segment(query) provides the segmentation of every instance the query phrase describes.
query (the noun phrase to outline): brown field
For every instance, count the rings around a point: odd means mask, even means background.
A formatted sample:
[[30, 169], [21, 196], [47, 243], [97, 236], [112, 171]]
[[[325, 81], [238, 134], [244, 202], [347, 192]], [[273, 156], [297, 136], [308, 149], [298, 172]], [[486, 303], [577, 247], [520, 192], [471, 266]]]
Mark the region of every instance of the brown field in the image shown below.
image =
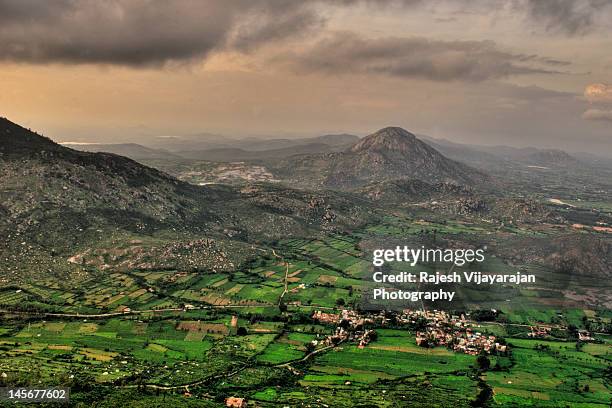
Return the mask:
[[128, 296], [133, 299], [138, 297], [144, 294], [145, 293], [147, 293], [147, 289], [143, 288], [141, 288], [129, 294]]
[[215, 288], [219, 287], [227, 283], [229, 279], [225, 278], [221, 280], [217, 282], [215, 282], [214, 284], [210, 285]]
[[98, 325], [94, 323], [83, 323], [85, 324], [81, 324], [79, 328], [79, 333], [95, 333], [98, 329]]
[[168, 349], [168, 348], [162, 345], [154, 343], [150, 343], [147, 347], [148, 350], [151, 350], [157, 352], [163, 353], [167, 351]]
[[104, 301], [100, 303], [103, 306], [107, 306], [121, 299], [126, 295], [122, 294], [117, 294]]
[[69, 345], [58, 345], [60, 344], [55, 345], [51, 344], [53, 345], [48, 345], [47, 349], [48, 348], [50, 350], [61, 350], [68, 351], [72, 350], [73, 347]]
[[225, 292], [226, 295], [230, 295], [239, 292], [245, 285], [243, 284], [236, 284], [235, 286], [229, 289]]
[[323, 284], [328, 283], [332, 284], [336, 282], [338, 278], [337, 276], [327, 275], [320, 275], [317, 281], [318, 282]]
[[136, 323], [133, 328], [133, 330], [132, 330], [134, 334], [143, 335], [147, 332], [146, 331], [148, 324], [146, 323]]
[[207, 303], [209, 303], [212, 305], [223, 306], [228, 305], [231, 303], [229, 298], [213, 293], [210, 293], [205, 296], [202, 296], [200, 299]]
[[230, 303], [230, 299], [227, 298], [217, 294], [211, 293], [201, 297], [201, 300], [214, 305], [222, 306], [226, 305]]
[[119, 354], [112, 352], [108, 352], [96, 349], [84, 348], [78, 352], [89, 358], [105, 362], [110, 361]]
[[250, 332], [263, 333], [273, 333], [278, 331], [278, 328], [270, 325], [256, 323], [252, 325], [251, 325], [249, 329]]
[[550, 398], [549, 394], [540, 392], [535, 392], [535, 391], [531, 393], [533, 398], [535, 398], [541, 400], [550, 400]]

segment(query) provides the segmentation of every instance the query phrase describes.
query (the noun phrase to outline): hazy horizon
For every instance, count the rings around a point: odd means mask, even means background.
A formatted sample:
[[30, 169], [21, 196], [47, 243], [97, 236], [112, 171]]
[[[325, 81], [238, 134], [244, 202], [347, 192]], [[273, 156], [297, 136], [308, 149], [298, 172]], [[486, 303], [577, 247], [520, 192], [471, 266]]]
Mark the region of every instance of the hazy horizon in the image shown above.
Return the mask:
[[[362, 138], [381, 129], [377, 129], [370, 132], [361, 134], [348, 132], [325, 132], [297, 134], [283, 133], [274, 134], [248, 135], [233, 135], [215, 134], [207, 132], [201, 132], [201, 134], [169, 135], [154, 136], [141, 140], [127, 140], [113, 142], [95, 141], [63, 140], [55, 138], [45, 135], [61, 145], [78, 146], [114, 145], [133, 144], [155, 149], [168, 150], [158, 146], [153, 142], [158, 138], [176, 138], [183, 141], [189, 140], [193, 141], [199, 139], [204, 142], [207, 139], [228, 138], [228, 147], [241, 147], [231, 143], [243, 140], [253, 139], [258, 140], [286, 140], [315, 138], [319, 136], [330, 135], [348, 134]], [[416, 132], [410, 132], [415, 134], [417, 138], [424, 139], [430, 139], [443, 142], [449, 142], [467, 146], [484, 147], [490, 148], [501, 147], [499, 148], [509, 147], [519, 149], [525, 149], [534, 148], [542, 150], [564, 150], [554, 146], [520, 145], [514, 145], [499, 143], [477, 143], [453, 141], [442, 137], [436, 137]], [[584, 150], [579, 150], [564, 149], [571, 154], [591, 154], [603, 158], [612, 158], [612, 153], [604, 152], [591, 152]], [[250, 150], [247, 146], [244, 150]], [[210, 147], [211, 150], [217, 147]]]
[[232, 137], [287, 138], [346, 133], [364, 136], [386, 126], [400, 126], [413, 133], [464, 144], [549, 148], [612, 156], [612, 27], [607, 23], [612, 17], [612, 3], [589, 0], [538, 1], [512, 0], [496, 3], [484, 1], [358, 0], [317, 0], [304, 2], [286, 0], [178, 1], [40, 2], [0, 0], [0, 115], [35, 130], [59, 142], [134, 143], [148, 145], [155, 137], [209, 133]]

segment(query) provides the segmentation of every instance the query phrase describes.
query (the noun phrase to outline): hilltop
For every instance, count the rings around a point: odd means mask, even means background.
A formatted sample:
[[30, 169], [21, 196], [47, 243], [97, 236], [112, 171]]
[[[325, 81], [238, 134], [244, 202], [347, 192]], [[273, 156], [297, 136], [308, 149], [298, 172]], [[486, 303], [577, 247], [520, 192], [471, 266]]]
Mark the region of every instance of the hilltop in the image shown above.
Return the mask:
[[26, 154], [32, 151], [39, 150], [49, 150], [53, 151], [62, 150], [61, 146], [57, 145], [52, 140], [20, 126], [12, 122], [5, 118], [0, 117], [0, 157], [5, 158], [9, 156], [14, 156]]

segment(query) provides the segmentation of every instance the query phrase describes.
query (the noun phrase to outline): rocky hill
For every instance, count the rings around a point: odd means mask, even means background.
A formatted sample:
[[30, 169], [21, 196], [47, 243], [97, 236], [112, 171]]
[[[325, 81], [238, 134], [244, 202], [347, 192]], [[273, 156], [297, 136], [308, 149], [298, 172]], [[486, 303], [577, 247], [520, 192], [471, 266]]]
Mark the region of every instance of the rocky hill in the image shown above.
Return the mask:
[[556, 149], [546, 149], [542, 150], [539, 150], [526, 156], [525, 160], [533, 164], [536, 164], [542, 166], [573, 166], [579, 164], [578, 160], [564, 151]]
[[[2, 118], [0, 125], [0, 234], [0, 256], [5, 267], [4, 274], [18, 278], [34, 273], [62, 275], [73, 269], [66, 260], [101, 245], [112, 254], [114, 242], [139, 237], [148, 237], [156, 248], [170, 243], [185, 250], [180, 265], [188, 264], [195, 268], [212, 268], [210, 260], [205, 263], [206, 253], [190, 242], [204, 238], [215, 240], [215, 252], [209, 255], [220, 258], [217, 249], [226, 246], [223, 242], [233, 242], [233, 248], [252, 248], [252, 241], [271, 239], [326, 230], [342, 229], [360, 223], [365, 217], [365, 207], [349, 197], [334, 193], [318, 194], [267, 185], [253, 185], [241, 190], [227, 186], [195, 186], [121, 156], [107, 153], [80, 152], [61, 146], [46, 138]], [[139, 256], [146, 260], [148, 248], [140, 248]], [[232, 255], [242, 260], [246, 255], [233, 249]], [[225, 265], [238, 265], [238, 261], [233, 259]]]
[[278, 173], [280, 178], [288, 178], [307, 185], [328, 188], [349, 189], [365, 185], [371, 182], [405, 178], [416, 179], [430, 183], [446, 182], [464, 185], [474, 185], [489, 179], [485, 174], [464, 164], [449, 159], [402, 128], [394, 127], [387, 127], [367, 136], [344, 152], [321, 155], [308, 155], [289, 158], [273, 169]]
[[[26, 224], [49, 219], [45, 209], [77, 212], [94, 211], [103, 219], [108, 217], [114, 224], [120, 220], [116, 216], [120, 212], [126, 215], [135, 214], [153, 219], [159, 222], [182, 219], [188, 213], [193, 213], [196, 201], [216, 199], [215, 194], [197, 189], [159, 171], [142, 165], [130, 159], [115, 154], [80, 152], [61, 146], [46, 138], [2, 118], [0, 125], [0, 184], [3, 206], [13, 220], [20, 220]], [[103, 210], [112, 208], [114, 215], [109, 215]]]
[[373, 182], [359, 188], [355, 191], [363, 195], [376, 202], [380, 201], [388, 203], [417, 203], [426, 200], [437, 200], [445, 198], [451, 198], [464, 197], [472, 195], [471, 189], [458, 185], [447, 183], [430, 184], [420, 180], [410, 179], [399, 179], [379, 182]]

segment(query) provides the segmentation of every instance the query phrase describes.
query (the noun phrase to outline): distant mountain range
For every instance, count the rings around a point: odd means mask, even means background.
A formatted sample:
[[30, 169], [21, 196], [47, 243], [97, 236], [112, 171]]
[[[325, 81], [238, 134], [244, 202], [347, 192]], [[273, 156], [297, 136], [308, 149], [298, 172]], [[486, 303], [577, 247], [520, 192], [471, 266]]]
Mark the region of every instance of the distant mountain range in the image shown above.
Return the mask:
[[198, 160], [203, 160], [219, 162], [229, 162], [253, 160], [274, 159], [279, 159], [301, 154], [313, 154], [330, 152], [338, 150], [338, 148], [324, 143], [308, 143], [283, 148], [264, 150], [247, 150], [240, 148], [221, 148], [198, 151], [192, 151], [178, 152], [177, 154], [184, 158]]
[[507, 146], [492, 146], [461, 144], [442, 139], [437, 139], [421, 135], [421, 139], [447, 156], [456, 160], [468, 163], [472, 163], [476, 166], [485, 168], [489, 166], [499, 167], [505, 163], [520, 163], [532, 165], [561, 167], [572, 166], [576, 166], [580, 164], [580, 160], [564, 151], [557, 149], [541, 149], [532, 147], [522, 148], [518, 148]]
[[329, 134], [325, 135], [306, 138], [286, 139], [257, 139], [253, 138], [243, 139], [238, 139], [236, 143], [240, 144], [239, 146], [247, 150], [259, 151], [273, 149], [279, 149], [314, 144], [320, 144], [329, 146], [333, 148], [345, 148], [354, 144], [359, 140], [359, 136], [348, 134]]
[[185, 139], [178, 137], [157, 138], [152, 140], [151, 145], [156, 147], [149, 147], [133, 143], [117, 144], [75, 143], [66, 142], [61, 145], [78, 150], [92, 152], [105, 152], [119, 154], [137, 160], [177, 160], [182, 159], [224, 162], [270, 159], [279, 159], [298, 154], [311, 154], [333, 152], [344, 150], [358, 141], [358, 136], [346, 134], [331, 134], [311, 138], [289, 139], [235, 139], [206, 135], [199, 139], [195, 137]]
[[82, 143], [62, 143], [63, 146], [80, 151], [91, 152], [102, 152], [111, 153], [127, 157], [136, 160], [172, 159], [179, 159], [181, 157], [166, 150], [149, 148], [139, 144], [134, 143], [114, 144]]
[[[151, 138], [146, 147], [132, 144], [118, 145], [69, 145], [75, 149], [113, 152], [167, 172], [182, 180], [196, 183], [227, 182], [228, 178], [217, 176], [231, 174], [232, 184], [255, 181], [278, 180], [288, 185], [311, 189], [334, 189], [351, 190], [371, 182], [401, 178], [413, 178], [432, 183], [447, 182], [478, 187], [484, 190], [499, 190], [501, 184], [518, 194], [526, 183], [542, 191], [570, 179], [577, 185], [589, 184], [600, 189], [607, 189], [612, 175], [612, 159], [584, 153], [568, 153], [558, 149], [524, 148], [462, 144], [415, 134], [414, 151], [407, 149], [401, 154], [401, 147], [389, 143], [384, 154], [374, 145], [360, 151], [352, 150], [362, 139], [354, 134], [332, 134], [310, 138], [288, 139], [233, 138], [210, 134]], [[229, 162], [234, 162], [233, 168], [225, 165]], [[432, 153], [427, 147], [433, 148], [437, 153]], [[240, 165], [243, 170], [235, 170]]]
[[504, 146], [485, 146], [460, 144], [441, 139], [435, 139], [420, 135], [422, 140], [449, 158], [470, 165], [504, 183], [506, 189], [519, 193], [528, 185], [541, 191], [552, 189], [560, 183], [570, 183], [575, 187], [588, 185], [592, 188], [603, 190], [609, 189], [612, 178], [612, 159], [585, 153], [568, 153], [559, 149], [519, 148]]
[[[115, 144], [80, 143], [62, 143], [68, 147], [82, 151], [115, 153], [137, 160], [161, 160], [178, 161], [182, 159], [221, 162], [281, 160], [296, 155], [311, 155], [341, 152], [351, 147], [359, 141], [361, 137], [350, 134], [331, 134], [308, 138], [237, 138], [205, 133], [189, 136], [168, 136], [151, 138], [145, 146], [133, 143]], [[556, 149], [547, 149], [530, 147], [524, 148], [462, 144], [423, 135], [415, 135], [422, 141], [429, 145], [448, 158], [487, 171], [494, 171], [505, 166], [525, 165], [535, 167], [571, 168], [588, 165], [612, 167], [612, 158], [601, 157], [588, 153], [569, 153]]]

